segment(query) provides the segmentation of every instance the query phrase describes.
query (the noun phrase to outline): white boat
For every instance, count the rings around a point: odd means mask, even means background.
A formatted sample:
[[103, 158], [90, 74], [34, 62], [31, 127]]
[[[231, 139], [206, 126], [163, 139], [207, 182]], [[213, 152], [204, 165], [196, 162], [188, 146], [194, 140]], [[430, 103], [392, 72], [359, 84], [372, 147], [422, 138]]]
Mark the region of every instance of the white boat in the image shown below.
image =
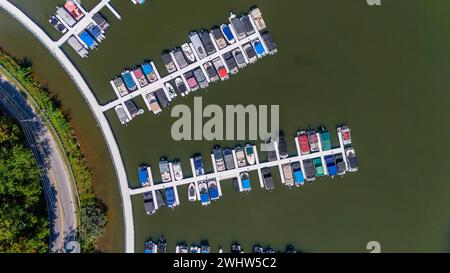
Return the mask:
[[245, 155], [244, 151], [243, 150], [242, 146], [238, 145], [235, 149], [236, 158], [238, 166], [238, 167], [242, 167], [246, 166]]
[[183, 179], [183, 174], [182, 170], [181, 163], [180, 161], [176, 161], [173, 163], [173, 167], [174, 177], [176, 181], [178, 181]]
[[171, 99], [174, 99], [177, 95], [174, 88], [170, 82], [166, 82], [168, 83], [165, 83], [165, 86], [168, 92]]
[[190, 184], [189, 183], [188, 190], [188, 197], [189, 201], [193, 201], [192, 202], [197, 200], [197, 195], [195, 183], [194, 182]]
[[192, 50], [192, 49], [188, 43], [186, 43], [181, 46], [184, 54], [190, 62], [195, 62], [196, 60], [195, 56]]
[[250, 144], [246, 144], [244, 151], [245, 151], [245, 154], [247, 161], [250, 165], [254, 165], [255, 163], [255, 158], [253, 146]]
[[256, 26], [259, 32], [263, 32], [266, 28], [266, 25], [264, 20], [262, 16], [262, 14], [259, 8], [255, 8], [251, 10], [250, 14], [255, 23]]

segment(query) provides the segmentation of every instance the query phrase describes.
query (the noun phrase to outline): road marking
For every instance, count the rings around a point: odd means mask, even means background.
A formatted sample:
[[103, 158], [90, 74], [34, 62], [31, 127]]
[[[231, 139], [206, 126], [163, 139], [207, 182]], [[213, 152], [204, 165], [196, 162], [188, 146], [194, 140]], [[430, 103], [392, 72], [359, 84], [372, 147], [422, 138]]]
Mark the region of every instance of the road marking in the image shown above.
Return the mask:
[[[59, 198], [57, 198], [57, 201], [59, 205], [59, 212], [60, 216], [61, 232], [62, 233], [61, 235], [64, 240], [64, 229], [63, 217], [62, 206], [61, 202]], [[56, 179], [54, 175], [52, 170], [50, 168], [49, 172], [51, 175], [53, 179], [53, 181], [56, 181]], [[58, 190], [59, 190], [58, 183], [53, 183], [56, 185], [57, 189]], [[64, 241], [63, 239], [62, 241], [62, 249], [64, 245]]]

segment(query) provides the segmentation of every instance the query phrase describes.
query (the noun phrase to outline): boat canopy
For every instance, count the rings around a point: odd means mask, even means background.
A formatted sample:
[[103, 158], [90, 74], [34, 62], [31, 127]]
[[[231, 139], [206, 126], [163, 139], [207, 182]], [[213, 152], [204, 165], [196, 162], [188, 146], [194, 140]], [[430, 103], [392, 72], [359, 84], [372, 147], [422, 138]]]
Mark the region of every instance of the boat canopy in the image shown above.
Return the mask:
[[215, 187], [212, 188], [211, 189], [210, 187], [209, 192], [211, 199], [214, 199], [219, 197], [218, 189]]
[[246, 179], [242, 180], [242, 185], [243, 189], [249, 189], [251, 188], [251, 184], [249, 179]]
[[256, 41], [254, 44], [255, 50], [259, 56], [260, 55], [263, 54], [265, 51], [263, 46], [261, 42], [260, 41]]
[[147, 183], [148, 181], [148, 177], [149, 179], [148, 173], [146, 168], [144, 169], [145, 168], [141, 168], [138, 170], [138, 174], [140, 183]]
[[294, 173], [294, 179], [296, 183], [300, 183], [304, 182], [304, 178], [303, 174], [301, 170], [296, 170]]
[[173, 187], [168, 187], [170, 188], [166, 188], [165, 190], [167, 203], [169, 206], [174, 204], [175, 202], [175, 197]]
[[153, 67], [148, 63], [146, 63], [142, 65], [143, 72], [147, 75], [152, 73], [153, 71]]
[[94, 46], [96, 42], [94, 40], [90, 35], [87, 30], [86, 32], [86, 30], [82, 32], [79, 36], [82, 41], [89, 47], [90, 47]]
[[201, 193], [200, 196], [200, 201], [203, 203], [210, 201], [209, 200], [208, 194], [206, 193]]

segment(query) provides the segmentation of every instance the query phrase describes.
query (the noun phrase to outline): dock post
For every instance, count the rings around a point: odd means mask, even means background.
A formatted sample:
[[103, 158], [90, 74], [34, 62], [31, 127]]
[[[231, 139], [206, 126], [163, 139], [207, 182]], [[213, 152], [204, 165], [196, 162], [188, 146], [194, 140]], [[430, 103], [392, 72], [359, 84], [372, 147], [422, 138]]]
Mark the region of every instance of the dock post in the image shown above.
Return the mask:
[[[260, 169], [259, 166], [257, 170], [260, 182], [261, 189], [265, 187], [261, 171], [261, 167]], [[256, 165], [260, 166], [259, 165], [260, 163], [259, 161], [259, 157], [256, 147], [256, 145], [253, 145], [253, 148], [255, 157], [255, 161]]]

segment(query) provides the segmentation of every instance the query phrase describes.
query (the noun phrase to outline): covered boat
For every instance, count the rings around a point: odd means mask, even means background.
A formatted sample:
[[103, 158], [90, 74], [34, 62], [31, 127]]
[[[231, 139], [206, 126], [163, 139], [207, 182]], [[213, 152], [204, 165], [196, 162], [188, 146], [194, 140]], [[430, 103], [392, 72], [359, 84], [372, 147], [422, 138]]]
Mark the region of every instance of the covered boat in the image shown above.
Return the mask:
[[200, 60], [207, 57], [208, 55], [205, 49], [198, 33], [194, 31], [189, 34], [189, 38], [192, 43], [193, 46], [195, 51], [196, 51], [197, 55]]
[[263, 41], [265, 44], [269, 54], [273, 55], [277, 53], [278, 52], [277, 47], [270, 34], [267, 31], [263, 33], [262, 32], [261, 36], [263, 39]]
[[279, 136], [278, 149], [280, 158], [283, 158], [281, 159], [287, 158], [289, 154], [288, 155], [286, 139], [285, 135], [283, 131], [280, 131]]
[[235, 167], [234, 159], [233, 154], [231, 149], [227, 148], [226, 147], [223, 151], [224, 158], [225, 162], [225, 165], [227, 170], [234, 169]]
[[159, 167], [161, 175], [161, 177], [163, 182], [171, 182], [172, 180], [171, 174], [170, 173], [169, 164], [166, 158], [162, 157], [159, 163]]
[[275, 187], [274, 181], [269, 167], [265, 167], [261, 169], [261, 173], [262, 172], [264, 186], [266, 190], [273, 190]]
[[313, 161], [314, 168], [316, 172], [316, 175], [317, 177], [324, 176], [325, 173], [321, 158], [314, 158]]
[[266, 55], [266, 52], [263, 45], [262, 44], [259, 39], [255, 39], [257, 40], [252, 41], [252, 44], [255, 51], [259, 59]]
[[213, 149], [214, 161], [215, 159], [216, 170], [219, 172], [223, 171], [227, 168], [225, 168], [225, 164], [223, 156], [223, 152], [221, 148], [218, 146], [217, 146]]
[[187, 66], [188, 66], [188, 63], [185, 57], [181, 48], [175, 48], [173, 52], [174, 58], [175, 56], [175, 61], [176, 61], [180, 69], [182, 69]]
[[303, 162], [305, 178], [307, 181], [311, 182], [315, 180], [316, 174], [314, 167], [314, 165], [312, 159], [305, 159]]
[[140, 165], [138, 169], [138, 174], [139, 182], [141, 186], [142, 187], [149, 186], [150, 184], [150, 180], [148, 170], [149, 167], [146, 165]]
[[331, 144], [330, 135], [327, 129], [323, 126], [322, 125], [319, 131], [320, 141], [321, 143], [321, 147], [323, 151], [326, 151], [331, 149]]
[[93, 23], [90, 23], [86, 28], [90, 34], [94, 37], [96, 41], [101, 42], [105, 37], [103, 34], [103, 32], [99, 26]]
[[215, 46], [214, 45], [211, 39], [211, 37], [208, 31], [204, 30], [201, 30], [199, 35], [202, 43], [204, 46], [205, 50], [208, 55], [210, 55], [216, 52]]
[[137, 88], [136, 84], [133, 79], [130, 71], [129, 70], [125, 70], [121, 75], [124, 81], [126, 88], [130, 91], [135, 91]]
[[125, 101], [124, 103], [126, 107], [132, 118], [133, 118], [144, 113], [143, 110], [144, 109], [138, 109], [138, 108], [132, 99]]
[[215, 68], [218, 73], [221, 80], [226, 80], [229, 78], [227, 70], [224, 65], [220, 57], [217, 58], [213, 60], [213, 64]]
[[235, 153], [238, 166], [239, 167], [244, 167], [246, 166], [245, 155], [244, 149], [239, 145], [237, 145], [235, 149]]
[[222, 24], [220, 28], [225, 38], [229, 44], [233, 44], [236, 41], [234, 36], [231, 31], [230, 26], [226, 24]]
[[250, 15], [252, 16], [252, 20], [253, 19], [258, 30], [258, 31], [262, 32], [266, 29], [266, 25], [264, 20], [262, 16], [262, 14], [259, 8], [255, 8], [250, 11]]
[[257, 61], [257, 57], [258, 58], [254, 49], [251, 44], [247, 43], [248, 44], [243, 45], [243, 48], [248, 60], [249, 60], [249, 63], [253, 63]]
[[174, 189], [173, 187], [167, 187], [169, 188], [165, 188], [165, 192], [167, 207], [170, 208], [174, 208], [176, 205], [176, 201]]
[[244, 192], [248, 192], [251, 191], [251, 183], [248, 172], [242, 172], [240, 175], [242, 189]]
[[293, 175], [292, 168], [290, 163], [287, 163], [283, 165], [282, 166], [283, 173], [285, 185], [289, 186], [293, 186], [294, 184], [294, 180]]
[[310, 151], [313, 153], [314, 152], [318, 152], [319, 150], [319, 142], [316, 131], [314, 129], [310, 128], [306, 131], [307, 137], [308, 135], [308, 142], [310, 147]]
[[200, 87], [201, 88], [203, 89], [208, 87], [209, 85], [209, 84], [201, 68], [200, 69], [199, 67], [195, 69], [194, 68], [193, 73]]
[[164, 90], [161, 88], [159, 88], [159, 89], [154, 92], [153, 92], [157, 99], [159, 104], [162, 108], [167, 108], [169, 105], [169, 101]]
[[337, 170], [335, 162], [334, 157], [333, 155], [329, 155], [324, 157], [326, 165], [328, 175], [333, 177], [334, 176], [337, 174]]
[[237, 64], [239, 68], [243, 68], [247, 65], [246, 61], [242, 52], [239, 48], [237, 48], [232, 51], [232, 52], [234, 59], [235, 59]]
[[215, 41], [218, 48], [221, 49], [225, 48], [227, 45], [227, 43], [223, 34], [220, 29], [216, 27], [211, 30], [212, 35]]
[[231, 25], [233, 28], [235, 33], [236, 33], [238, 40], [241, 40], [246, 37], [246, 33], [243, 25], [239, 18], [233, 13], [230, 13], [229, 22], [230, 20]]
[[207, 62], [203, 64], [203, 66], [207, 74], [207, 75], [211, 82], [215, 82], [215, 81], [219, 80], [219, 76], [214, 66], [211, 62]]
[[129, 92], [125, 85], [125, 84], [122, 78], [120, 77], [116, 77], [113, 81], [113, 83], [118, 92], [120, 96], [124, 96], [128, 94]]
[[251, 20], [249, 16], [250, 15], [242, 15], [244, 16], [240, 17], [240, 20], [244, 28], [246, 33], [248, 36], [254, 34], [255, 32], [255, 30], [250, 20]]
[[84, 30], [78, 35], [79, 37], [88, 48], [91, 49], [91, 50], [96, 48], [98, 44], [94, 39], [89, 33], [87, 30]]
[[198, 155], [194, 157], [194, 164], [196, 175], [196, 176], [200, 176], [205, 174], [205, 171], [203, 166], [202, 157], [199, 155]]
[[72, 17], [78, 21], [84, 16], [84, 15], [78, 7], [71, 1], [69, 0], [65, 2], [64, 7], [72, 16]]
[[228, 68], [228, 70], [231, 74], [235, 74], [238, 73], [238, 67], [236, 62], [231, 52], [226, 52], [223, 56], [225, 63]]
[[73, 27], [77, 22], [64, 7], [58, 7], [57, 5], [57, 10], [56, 12], [57, 16], [63, 20], [69, 27]]
[[157, 114], [161, 112], [162, 111], [160, 106], [154, 94], [152, 93], [148, 93], [146, 96], [148, 102], [150, 106], [151, 111], [155, 114]]
[[206, 206], [210, 204], [210, 200], [208, 190], [208, 186], [206, 182], [207, 181], [203, 181], [199, 182], [200, 197], [200, 201], [203, 206]]
[[156, 213], [156, 209], [155, 204], [153, 199], [153, 195], [152, 192], [147, 192], [143, 194], [144, 198], [144, 208], [145, 210], [147, 215], [152, 215]]
[[199, 87], [196, 79], [192, 71], [189, 71], [185, 73], [184, 76], [189, 87], [191, 91], [195, 91], [199, 89]]
[[145, 63], [141, 65], [143, 72], [150, 83], [155, 82], [157, 80], [157, 76], [152, 65], [149, 63]]
[[299, 186], [304, 185], [304, 177], [303, 173], [301, 169], [301, 166], [299, 162], [293, 162], [292, 164], [292, 168], [294, 176], [294, 181], [296, 186]]
[[115, 111], [121, 123], [121, 124], [125, 124], [130, 121], [126, 112], [123, 106], [122, 105], [118, 105], [115, 107]]
[[157, 244], [153, 243], [153, 241], [151, 240], [149, 240], [145, 242], [144, 251], [144, 253], [150, 254], [153, 253], [157, 253]]
[[335, 162], [336, 166], [336, 170], [338, 175], [343, 175], [345, 174], [347, 169], [343, 157], [341, 153], [337, 154], [335, 154], [334, 157]]
[[219, 194], [218, 190], [217, 181], [214, 179], [210, 179], [208, 182], [208, 188], [210, 200], [212, 200], [213, 201], [218, 199], [219, 198]]
[[176, 71], [177, 71], [177, 69], [174, 62], [172, 57], [170, 53], [166, 51], [165, 53], [164, 51], [162, 55], [161, 55], [163, 62], [164, 63], [166, 68], [168, 72], [168, 73], [172, 73]]
[[133, 71], [133, 73], [138, 82], [138, 83], [140, 87], [144, 87], [149, 84], [149, 83], [146, 78], [141, 68], [140, 67], [136, 67]]
[[266, 142], [266, 146], [268, 146], [269, 147], [266, 152], [267, 152], [267, 156], [269, 161], [274, 161], [278, 160], [276, 150], [275, 152], [275, 147], [274, 143], [272, 139], [268, 139]]
[[300, 153], [303, 155], [309, 154], [310, 152], [309, 144], [308, 139], [308, 137], [305, 131], [302, 130], [297, 133], [297, 136], [300, 149]]

